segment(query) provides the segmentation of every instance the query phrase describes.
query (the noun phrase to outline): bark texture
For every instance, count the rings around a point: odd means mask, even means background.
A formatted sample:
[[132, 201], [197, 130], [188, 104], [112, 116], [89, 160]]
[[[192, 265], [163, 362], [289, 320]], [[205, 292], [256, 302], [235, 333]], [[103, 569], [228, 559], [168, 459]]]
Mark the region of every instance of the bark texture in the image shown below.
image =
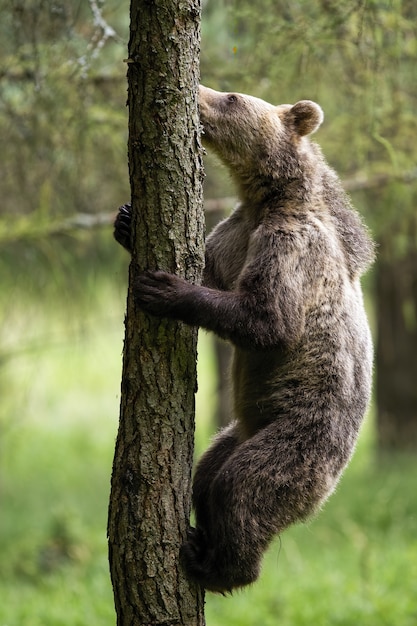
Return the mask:
[[[203, 592], [187, 580], [179, 562], [179, 550], [185, 538], [189, 518], [194, 426], [194, 395], [196, 388], [196, 353], [197, 331], [180, 323], [149, 317], [137, 310], [129, 286], [122, 378], [120, 423], [114, 459], [108, 525], [110, 565], [118, 626], [173, 625], [204, 625]], [[129, 158], [134, 237], [129, 279], [130, 286], [137, 272], [147, 268], [168, 270], [195, 282], [199, 281], [203, 264], [204, 217], [202, 210], [202, 169], [197, 97], [199, 77], [199, 30], [200, 8], [198, 0], [132, 0], [128, 66]]]

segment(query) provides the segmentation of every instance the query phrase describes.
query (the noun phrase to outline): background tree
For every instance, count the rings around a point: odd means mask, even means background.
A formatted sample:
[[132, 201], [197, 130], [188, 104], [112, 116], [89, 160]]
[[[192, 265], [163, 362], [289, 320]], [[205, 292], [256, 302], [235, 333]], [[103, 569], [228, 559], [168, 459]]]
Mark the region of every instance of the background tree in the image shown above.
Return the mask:
[[[152, 624], [200, 625], [204, 623], [202, 591], [187, 580], [179, 562], [179, 550], [185, 539], [190, 512], [191, 470], [193, 461], [194, 395], [196, 388], [196, 353], [197, 331], [182, 324], [148, 317], [136, 309], [131, 287], [128, 294], [120, 422], [114, 461], [109, 512], [109, 556], [118, 622], [122, 626]], [[133, 214], [134, 248], [130, 270], [130, 286], [138, 272], [148, 268], [168, 270], [195, 282], [201, 276], [203, 252], [202, 170], [197, 103], [199, 75], [199, 4], [197, 0], [150, 3], [146, 0], [132, 0], [128, 64], [129, 158]]]

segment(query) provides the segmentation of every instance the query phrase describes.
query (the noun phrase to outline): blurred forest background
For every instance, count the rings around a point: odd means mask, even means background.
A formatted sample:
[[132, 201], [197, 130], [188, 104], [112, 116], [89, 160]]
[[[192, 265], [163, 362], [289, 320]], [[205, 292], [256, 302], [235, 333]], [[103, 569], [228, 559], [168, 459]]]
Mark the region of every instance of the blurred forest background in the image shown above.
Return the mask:
[[[111, 625], [115, 620], [107, 560], [106, 523], [112, 456], [117, 427], [128, 257], [112, 240], [111, 220], [117, 206], [129, 199], [127, 160], [126, 54], [129, 25], [128, 0], [0, 0], [0, 135], [2, 143], [0, 187], [0, 626]], [[268, 552], [261, 582], [229, 599], [207, 595], [207, 623], [213, 626], [275, 625], [414, 626], [417, 622], [416, 582], [417, 578], [417, 116], [417, 5], [411, 0], [306, 1], [262, 0], [203, 0], [201, 82], [215, 89], [246, 92], [279, 104], [305, 98], [319, 102], [325, 111], [325, 122], [316, 137], [331, 165], [337, 170], [378, 243], [378, 259], [364, 286], [376, 347], [374, 401], [355, 456], [337, 492], [317, 519], [284, 534]], [[219, 422], [217, 349], [210, 336], [201, 334], [196, 453], [200, 454]], [[207, 156], [205, 198], [224, 208], [234, 191], [218, 164]]]

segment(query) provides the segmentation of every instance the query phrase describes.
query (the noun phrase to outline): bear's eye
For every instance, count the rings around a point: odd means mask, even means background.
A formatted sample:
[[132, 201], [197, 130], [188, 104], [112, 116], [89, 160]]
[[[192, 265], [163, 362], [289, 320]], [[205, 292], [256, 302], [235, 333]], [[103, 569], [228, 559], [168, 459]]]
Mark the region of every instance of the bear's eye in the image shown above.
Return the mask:
[[238, 99], [236, 95], [234, 94], [229, 94], [227, 97], [228, 102], [232, 103], [237, 102]]

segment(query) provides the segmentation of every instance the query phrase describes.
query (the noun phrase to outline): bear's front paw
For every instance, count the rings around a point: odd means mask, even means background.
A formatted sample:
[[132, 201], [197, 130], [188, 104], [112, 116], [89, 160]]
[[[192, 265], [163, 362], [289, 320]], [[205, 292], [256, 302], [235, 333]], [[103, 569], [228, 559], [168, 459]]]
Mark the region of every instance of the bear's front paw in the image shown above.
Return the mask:
[[135, 302], [138, 307], [154, 315], [159, 316], [175, 317], [175, 313], [176, 305], [180, 306], [182, 294], [187, 288], [187, 282], [176, 276], [163, 271], [147, 271], [140, 274], [134, 281], [133, 285]]
[[125, 249], [131, 252], [131, 204], [127, 203], [119, 207], [117, 215], [114, 224], [114, 237], [118, 243], [122, 245]]

